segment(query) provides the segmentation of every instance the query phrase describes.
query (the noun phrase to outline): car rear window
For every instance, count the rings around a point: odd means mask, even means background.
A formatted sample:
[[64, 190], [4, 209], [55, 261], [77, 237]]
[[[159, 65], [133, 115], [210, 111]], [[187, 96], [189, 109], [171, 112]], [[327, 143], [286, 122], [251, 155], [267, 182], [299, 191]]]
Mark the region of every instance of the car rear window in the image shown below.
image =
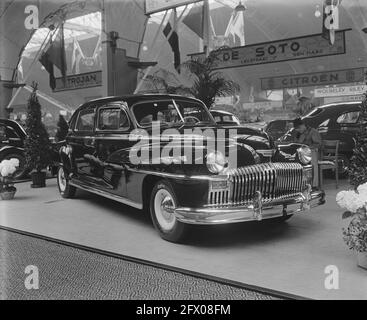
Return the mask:
[[341, 115], [337, 118], [337, 123], [342, 124], [353, 124], [357, 123], [359, 116], [359, 111], [351, 111], [353, 112], [348, 112]]
[[279, 121], [275, 121], [270, 123], [269, 122], [268, 129], [273, 130], [281, 130], [285, 129], [286, 125], [286, 121], [280, 120]]

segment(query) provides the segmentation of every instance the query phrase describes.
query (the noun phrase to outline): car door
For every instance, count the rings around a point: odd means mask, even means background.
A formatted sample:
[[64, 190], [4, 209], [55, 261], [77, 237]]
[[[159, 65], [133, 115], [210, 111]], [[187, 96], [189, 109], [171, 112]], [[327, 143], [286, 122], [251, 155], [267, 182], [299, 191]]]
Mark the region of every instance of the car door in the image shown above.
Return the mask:
[[121, 196], [126, 196], [126, 170], [125, 163], [127, 163], [128, 149], [132, 142], [129, 141], [129, 133], [132, 128], [132, 125], [126, 105], [119, 102], [115, 102], [98, 106], [95, 142], [96, 148], [97, 165], [92, 169], [94, 175], [100, 179], [100, 188], [111, 193]]
[[353, 140], [356, 136], [359, 130], [359, 125], [358, 121], [360, 114], [360, 110], [350, 110], [339, 115], [336, 119], [335, 129], [337, 133], [338, 140], [340, 140], [340, 145], [339, 147], [341, 152], [346, 153], [351, 153], [353, 149], [354, 145], [354, 140]]
[[76, 117], [75, 123], [72, 129], [72, 134], [69, 134], [67, 141], [73, 148], [73, 160], [76, 170], [77, 178], [85, 183], [94, 185], [91, 172], [92, 164], [92, 160], [96, 152], [95, 147], [95, 116], [96, 106], [90, 105], [80, 110]]

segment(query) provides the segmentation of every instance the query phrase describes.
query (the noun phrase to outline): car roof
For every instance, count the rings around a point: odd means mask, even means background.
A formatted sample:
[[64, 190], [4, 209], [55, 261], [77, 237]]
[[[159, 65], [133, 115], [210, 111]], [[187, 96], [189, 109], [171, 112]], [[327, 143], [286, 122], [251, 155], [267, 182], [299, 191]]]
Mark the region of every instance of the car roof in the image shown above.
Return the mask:
[[354, 101], [352, 102], [342, 102], [334, 103], [323, 105], [316, 107], [316, 108], [328, 110], [328, 109], [337, 108], [337, 109], [342, 108], [346, 106], [352, 107], [356, 106], [360, 106], [361, 104], [361, 102], [359, 100], [358, 102]]
[[154, 99], [160, 100], [161, 99], [173, 99], [173, 98], [182, 100], [191, 101], [197, 101], [202, 102], [199, 100], [194, 98], [182, 96], [181, 95], [165, 94], [138, 94], [134, 95], [129, 95], [113, 96], [95, 99], [87, 102], [80, 106], [79, 107], [78, 109], [82, 109], [89, 106], [90, 104], [97, 103], [108, 103], [118, 101], [124, 101], [130, 106], [138, 102], [143, 101], [148, 101]]
[[26, 135], [24, 128], [17, 122], [13, 120], [2, 118], [0, 118], [0, 124], [5, 124], [3, 125], [9, 126], [25, 135]]

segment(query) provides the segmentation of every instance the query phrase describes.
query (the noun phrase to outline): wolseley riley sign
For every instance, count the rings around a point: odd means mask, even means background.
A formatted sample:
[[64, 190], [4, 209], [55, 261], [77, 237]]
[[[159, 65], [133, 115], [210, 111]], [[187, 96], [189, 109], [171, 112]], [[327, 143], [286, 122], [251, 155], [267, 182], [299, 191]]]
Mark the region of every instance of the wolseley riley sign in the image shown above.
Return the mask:
[[[320, 34], [311, 35], [257, 44], [219, 50], [218, 55], [218, 67], [215, 69], [231, 68], [236, 67], [279, 62], [283, 61], [294, 60], [334, 55], [345, 54], [346, 50], [345, 35], [346, 30], [335, 31], [335, 41], [333, 45]], [[204, 53], [190, 54], [191, 58], [197, 58], [204, 57]]]
[[200, 1], [201, 0], [146, 0], [145, 3], [145, 10], [146, 14], [150, 14], [162, 11], [180, 6]]
[[94, 71], [96, 72], [92, 72], [74, 75], [70, 75], [66, 77], [66, 81], [64, 82], [62, 78], [57, 78], [56, 81], [56, 86], [54, 91], [60, 91], [86, 88], [100, 86], [102, 85], [102, 71]]
[[262, 90], [271, 90], [287, 88], [291, 88], [312, 86], [316, 86], [334, 84], [348, 83], [357, 82], [362, 82], [364, 79], [364, 68], [356, 68], [352, 69], [338, 70], [311, 73], [292, 75], [287, 75], [274, 77], [264, 78], [261, 79], [261, 86]]
[[335, 87], [319, 88], [315, 89], [314, 93], [315, 97], [330, 97], [341, 96], [358, 95], [362, 95], [367, 89], [367, 85], [356, 85], [352, 86]]

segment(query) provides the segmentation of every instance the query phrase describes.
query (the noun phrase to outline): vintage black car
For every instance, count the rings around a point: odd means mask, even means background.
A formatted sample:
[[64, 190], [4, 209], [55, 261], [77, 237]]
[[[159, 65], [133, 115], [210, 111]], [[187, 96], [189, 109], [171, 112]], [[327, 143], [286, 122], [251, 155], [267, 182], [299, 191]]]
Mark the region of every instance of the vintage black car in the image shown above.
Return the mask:
[[[20, 124], [15, 121], [7, 119], [0, 119], [0, 161], [15, 158], [19, 160], [19, 166], [17, 170], [14, 175], [14, 179], [21, 179], [26, 177], [30, 170], [26, 166], [25, 158], [24, 153], [24, 142], [27, 136], [27, 135], [24, 129]], [[62, 141], [58, 142], [53, 142], [51, 145], [51, 162], [49, 168], [52, 174], [55, 174], [60, 161], [59, 156], [59, 150], [61, 146], [65, 142]]]
[[6, 119], [0, 119], [0, 162], [6, 159], [17, 158], [20, 164], [18, 170], [14, 173], [15, 178], [19, 178], [23, 177], [26, 173], [24, 153], [23, 154], [24, 141], [27, 135], [21, 125], [14, 121]]
[[[88, 102], [79, 107], [71, 118], [66, 144], [60, 149], [61, 165], [57, 174], [59, 191], [64, 198], [73, 198], [77, 189], [82, 189], [149, 212], [154, 225], [163, 239], [176, 242], [184, 240], [189, 224], [210, 225], [269, 219], [286, 220], [293, 214], [324, 203], [324, 192], [312, 187], [313, 168], [310, 164], [310, 149], [304, 146], [288, 146], [283, 150], [275, 149], [265, 135], [256, 134], [255, 129], [248, 134], [231, 132], [216, 124], [211, 114], [200, 100], [172, 95], [133, 95], [99, 99]], [[225, 144], [223, 151], [212, 149], [216, 145]], [[186, 148], [192, 146], [188, 141], [195, 141], [194, 148], [188, 153]], [[167, 147], [171, 152], [165, 153]]]
[[[305, 124], [318, 130], [323, 140], [340, 140], [339, 149], [339, 153], [341, 154], [344, 164], [348, 164], [349, 160], [352, 155], [355, 144], [354, 140], [359, 130], [359, 125], [358, 121], [361, 108], [360, 106], [360, 102], [346, 102], [342, 103], [336, 103], [320, 106], [315, 108], [302, 118], [304, 120]], [[295, 132], [291, 129], [278, 140], [281, 142], [292, 141]]]
[[293, 127], [293, 120], [287, 120], [279, 119], [277, 120], [273, 120], [271, 121], [265, 126], [264, 131], [274, 140], [276, 140], [280, 138]]

